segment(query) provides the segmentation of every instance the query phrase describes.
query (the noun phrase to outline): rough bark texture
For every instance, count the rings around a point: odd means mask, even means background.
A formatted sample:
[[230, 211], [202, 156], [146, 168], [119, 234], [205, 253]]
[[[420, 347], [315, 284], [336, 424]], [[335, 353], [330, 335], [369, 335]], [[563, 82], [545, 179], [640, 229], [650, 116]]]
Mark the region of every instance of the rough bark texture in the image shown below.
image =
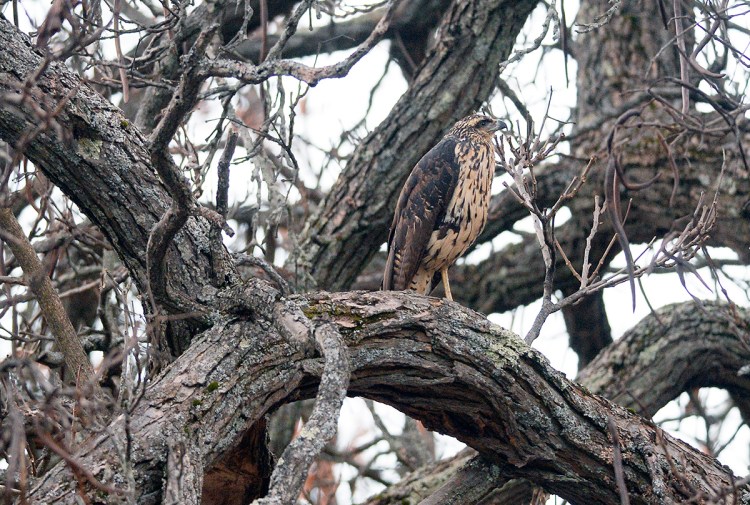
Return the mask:
[[750, 360], [750, 318], [745, 310], [720, 304], [704, 302], [703, 306], [690, 303], [669, 306], [646, 318], [605, 350], [580, 373], [576, 379], [597, 394], [603, 394], [618, 404], [631, 408], [648, 417], [681, 393], [695, 387], [716, 387], [729, 390], [742, 398], [750, 392], [750, 377], [739, 372]]
[[[241, 311], [238, 301], [252, 299], [268, 313], [277, 313], [279, 321], [297, 321], [281, 326], [237, 316], [220, 322], [202, 336], [154, 382], [131, 416], [136, 493], [140, 503], [156, 503], [161, 498], [162, 470], [168, 454], [166, 440], [183, 433], [198, 440], [204, 465], [209, 468], [241, 438], [243, 432], [280, 404], [314, 395], [323, 363], [311, 339], [299, 331], [298, 310], [314, 325], [334, 321], [350, 350], [352, 372], [349, 394], [371, 398], [392, 405], [424, 423], [427, 427], [459, 438], [498, 466], [504, 476], [526, 478], [575, 503], [614, 503], [618, 498], [614, 477], [612, 442], [606, 429], [609, 418], [615, 421], [624, 451], [625, 480], [633, 503], [680, 503], [700, 492], [712, 495], [720, 490], [731, 489], [733, 477], [719, 463], [665, 434], [660, 442], [659, 430], [651, 423], [569, 381], [516, 336], [489, 323], [485, 318], [453, 303], [406, 294], [380, 293], [313, 294], [288, 301], [278, 300], [257, 282], [225, 298], [227, 313]], [[124, 486], [121, 475], [109, 473], [118, 466], [112, 444], [123, 444], [122, 417], [106, 433], [87, 442], [75, 457], [90, 468], [100, 468], [94, 475], [109, 485]], [[37, 502], [75, 503], [69, 470], [62, 465], [52, 470], [31, 493]], [[744, 488], [737, 491], [738, 503], [750, 503], [750, 492]], [[104, 503], [94, 490], [88, 496], [97, 503]], [[258, 289], [269, 294], [261, 304], [257, 296]], [[104, 501], [115, 504], [117, 497], [110, 495]]]
[[[750, 359], [750, 318], [747, 311], [721, 304], [707, 304], [700, 310], [692, 302], [665, 307], [645, 318], [602, 353], [581, 372], [576, 380], [585, 388], [638, 412], [642, 416], [650, 418], [668, 401], [693, 387], [714, 387], [727, 388], [740, 402], [750, 394], [750, 379], [739, 371]], [[404, 478], [400, 483], [368, 501], [368, 505], [399, 505], [405, 503], [418, 503], [435, 492], [440, 487], [456, 486], [453, 480], [458, 473], [476, 471], [477, 457], [465, 452], [455, 457], [421, 469]], [[474, 489], [489, 493], [484, 503], [528, 503], [532, 496], [532, 485], [527, 481], [513, 480], [500, 487], [502, 480], [491, 474], [498, 469], [490, 464], [490, 470], [484, 469], [485, 478], [473, 484]], [[459, 491], [451, 496], [461, 496]]]

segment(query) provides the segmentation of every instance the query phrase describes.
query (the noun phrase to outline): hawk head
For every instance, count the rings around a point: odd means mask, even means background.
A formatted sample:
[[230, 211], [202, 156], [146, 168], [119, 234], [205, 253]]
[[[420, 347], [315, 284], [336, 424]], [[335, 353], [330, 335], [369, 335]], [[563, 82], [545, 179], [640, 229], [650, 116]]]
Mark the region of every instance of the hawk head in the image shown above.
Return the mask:
[[450, 131], [449, 134], [460, 139], [465, 138], [471, 138], [480, 139], [486, 141], [490, 141], [496, 132], [507, 128], [507, 126], [503, 121], [494, 119], [488, 116], [480, 114], [473, 114], [462, 119], [457, 122]]

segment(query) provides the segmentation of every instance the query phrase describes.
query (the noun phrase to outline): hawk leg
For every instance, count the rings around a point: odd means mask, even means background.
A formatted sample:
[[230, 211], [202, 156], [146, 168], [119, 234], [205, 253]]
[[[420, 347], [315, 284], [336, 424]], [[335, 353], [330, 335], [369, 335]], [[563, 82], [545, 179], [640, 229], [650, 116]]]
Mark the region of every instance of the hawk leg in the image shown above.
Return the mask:
[[441, 269], [441, 274], [442, 280], [444, 287], [445, 292], [445, 296], [448, 300], [453, 301], [452, 295], [449, 284], [448, 273], [448, 267], [444, 267], [446, 268]]

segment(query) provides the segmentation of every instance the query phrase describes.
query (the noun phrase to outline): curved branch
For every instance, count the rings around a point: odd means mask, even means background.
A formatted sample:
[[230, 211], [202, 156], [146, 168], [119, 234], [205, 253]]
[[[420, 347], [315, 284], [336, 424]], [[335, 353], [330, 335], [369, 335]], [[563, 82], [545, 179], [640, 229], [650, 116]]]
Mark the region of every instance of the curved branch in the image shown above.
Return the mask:
[[322, 80], [330, 78], [340, 78], [346, 76], [354, 65], [372, 49], [382, 38], [388, 29], [397, 2], [390, 3], [382, 17], [368, 37], [344, 60], [335, 64], [322, 67], [311, 67], [302, 63], [286, 59], [274, 59], [273, 50], [268, 59], [258, 66], [250, 65], [231, 60], [216, 59], [206, 65], [206, 74], [217, 77], [223, 77], [236, 78], [246, 83], [257, 84], [265, 81], [271, 77], [286, 75], [291, 76], [313, 87]]
[[[333, 20], [330, 24], [316, 28], [312, 31], [299, 31], [284, 44], [283, 53], [285, 58], [297, 58], [350, 49], [362, 43], [375, 28], [382, 16], [385, 9], [381, 8], [340, 22]], [[415, 44], [420, 45], [430, 32], [434, 30], [440, 20], [440, 13], [444, 12], [450, 0], [410, 0], [400, 4], [394, 14], [391, 26], [384, 37], [392, 39], [398, 37], [407, 45]], [[261, 37], [256, 34], [241, 42], [233, 52], [246, 60], [256, 62], [260, 61]], [[278, 35], [268, 35], [268, 43], [274, 45], [279, 39]]]
[[[727, 389], [736, 398], [750, 398], [750, 378], [737, 372], [750, 360], [750, 349], [747, 344], [750, 315], [746, 310], [741, 310], [722, 304], [704, 303], [704, 310], [697, 310], [694, 303], [683, 303], [664, 307], [645, 318], [603, 352], [579, 374], [576, 380], [593, 393], [604, 396], [649, 418], [670, 400], [694, 387], [718, 387]], [[494, 496], [503, 497], [493, 503], [522, 503], [519, 493], [529, 500], [531, 489], [529, 482], [513, 480], [499, 489], [503, 481], [493, 476], [487, 469], [496, 470], [493, 465], [486, 463], [482, 467], [477, 461], [480, 457], [469, 458], [465, 453], [440, 464], [439, 472], [434, 464], [419, 470], [367, 503], [371, 505], [398, 505], [405, 497], [421, 499], [439, 486], [455, 489], [454, 479], [458, 472], [470, 473], [479, 465], [485, 478], [473, 487], [487, 492], [495, 487]]]
[[[394, 406], [433, 429], [459, 438], [495, 463], [506, 477], [524, 477], [571, 501], [586, 503], [617, 502], [612, 446], [607, 427], [608, 418], [615, 420], [622, 445], [625, 482], [630, 493], [644, 503], [681, 502], [700, 492], [710, 495], [732, 487], [733, 477], [715, 460], [666, 435], [657, 443], [660, 431], [652, 424], [570, 382], [516, 336], [488, 322], [484, 317], [452, 303], [411, 294], [354, 292], [335, 294], [320, 293], [286, 302], [267, 297], [268, 313], [276, 311], [282, 321], [292, 321], [300, 308], [314, 325], [327, 324], [322, 318], [332, 317], [350, 350], [352, 369], [349, 394], [368, 397]], [[203, 460], [208, 469], [222, 453], [231, 448], [248, 428], [281, 403], [315, 395], [321, 359], [295, 326], [285, 333], [298, 336], [291, 341], [273, 325], [259, 319], [243, 320], [237, 311], [237, 300], [253, 298], [257, 305], [257, 282], [251, 282], [244, 290], [226, 294], [226, 310], [238, 314], [206, 332], [154, 382], [131, 417], [136, 488], [139, 494], [161, 493], [160, 471], [167, 454], [160, 441], [178, 429], [202, 437]], [[117, 469], [105, 464], [112, 443], [122, 443], [122, 418], [111, 427], [108, 434], [96, 437], [84, 446], [77, 458], [99, 472], [96, 477], [109, 484]], [[74, 496], [61, 485], [70, 477], [62, 465], [51, 472], [32, 496], [41, 501], [73, 502]]]
[[313, 462], [328, 441], [334, 437], [337, 429], [339, 413], [347, 392], [350, 376], [350, 366], [348, 353], [336, 328], [330, 324], [324, 324], [319, 326], [316, 332], [316, 340], [321, 347], [325, 358], [325, 363], [320, 382], [319, 390], [310, 417], [298, 436], [294, 438], [283, 452], [271, 477], [269, 495], [255, 502], [258, 505], [269, 505], [294, 503], [300, 492]]
[[604, 395], [619, 404], [635, 410], [649, 418], [669, 401], [683, 392], [695, 387], [718, 387], [743, 396], [750, 394], [750, 377], [738, 373], [750, 360], [749, 333], [750, 317], [745, 309], [705, 301], [702, 308], [691, 302], [665, 307], [644, 319], [596, 357], [579, 375], [577, 380], [596, 393]]

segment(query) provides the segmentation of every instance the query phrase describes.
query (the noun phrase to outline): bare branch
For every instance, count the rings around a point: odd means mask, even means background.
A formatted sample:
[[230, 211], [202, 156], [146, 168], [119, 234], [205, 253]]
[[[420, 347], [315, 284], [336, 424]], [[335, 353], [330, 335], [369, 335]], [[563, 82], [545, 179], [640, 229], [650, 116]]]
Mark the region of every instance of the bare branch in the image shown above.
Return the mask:
[[298, 435], [283, 452], [271, 477], [270, 488], [267, 496], [254, 502], [259, 505], [280, 505], [294, 502], [299, 494], [306, 479], [311, 464], [326, 444], [336, 433], [340, 408], [347, 393], [350, 375], [350, 367], [348, 351], [336, 327], [332, 324], [321, 324], [315, 331], [316, 341], [322, 350], [325, 360], [315, 404], [310, 418]]
[[613, 456], [614, 464], [615, 478], [620, 496], [620, 501], [621, 505], [629, 505], [630, 501], [624, 477], [624, 473], [622, 457], [622, 450], [618, 433], [618, 429], [614, 419], [610, 417], [608, 420], [608, 428], [613, 441], [614, 458]]
[[0, 229], [3, 241], [9, 246], [27, 276], [29, 287], [35, 295], [53, 336], [66, 362], [66, 375], [68, 380], [74, 383], [80, 380], [89, 384], [93, 387], [97, 397], [101, 397], [101, 392], [92, 367], [59, 297], [43, 266], [10, 209], [6, 208], [0, 208]]
[[[322, 80], [330, 78], [340, 78], [346, 76], [354, 65], [380, 41], [388, 29], [394, 11], [399, 0], [393, 0], [384, 14], [370, 35], [350, 56], [338, 63], [318, 68], [314, 68], [295, 61], [275, 59], [275, 45], [264, 63], [256, 66], [225, 59], [217, 59], [205, 65], [204, 73], [209, 76], [229, 78], [235, 78], [249, 84], [257, 84], [265, 81], [274, 76], [288, 75], [306, 83], [313, 87]], [[280, 40], [277, 46], [283, 41]]]

